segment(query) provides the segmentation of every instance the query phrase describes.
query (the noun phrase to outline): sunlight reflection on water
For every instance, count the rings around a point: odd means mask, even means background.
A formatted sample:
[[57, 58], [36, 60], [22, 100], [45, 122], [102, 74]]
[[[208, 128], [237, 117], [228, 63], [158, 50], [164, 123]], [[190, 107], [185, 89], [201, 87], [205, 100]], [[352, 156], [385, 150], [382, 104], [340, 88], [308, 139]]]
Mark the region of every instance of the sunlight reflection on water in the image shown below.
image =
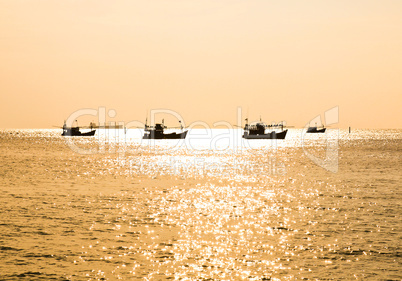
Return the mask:
[[[97, 150], [97, 154], [81, 155], [70, 150], [57, 130], [9, 130], [0, 132], [2, 160], [0, 199], [0, 210], [3, 215], [0, 221], [0, 271], [4, 280], [31, 279], [46, 280], [63, 278], [77, 280], [146, 278], [155, 280], [168, 278], [273, 280], [314, 279], [329, 279], [372, 278], [397, 279], [401, 277], [399, 266], [401, 260], [399, 242], [401, 238], [400, 221], [402, 199], [399, 184], [399, 169], [402, 149], [400, 131], [386, 131], [382, 134], [370, 131], [363, 131], [350, 135], [344, 131], [324, 137], [330, 139], [339, 137], [339, 173], [331, 173], [314, 164], [305, 154], [305, 149], [319, 156], [325, 153], [326, 141], [323, 136], [307, 136], [303, 145], [301, 138], [302, 130], [289, 130], [289, 139], [274, 143], [259, 141], [246, 145], [240, 137], [241, 131], [236, 129], [228, 139], [216, 139], [212, 150], [210, 140], [191, 139], [191, 149], [185, 143], [178, 147], [175, 141], [144, 141], [132, 134], [109, 136], [74, 138], [74, 143], [81, 148]], [[218, 136], [219, 131], [214, 131], [212, 137]]]

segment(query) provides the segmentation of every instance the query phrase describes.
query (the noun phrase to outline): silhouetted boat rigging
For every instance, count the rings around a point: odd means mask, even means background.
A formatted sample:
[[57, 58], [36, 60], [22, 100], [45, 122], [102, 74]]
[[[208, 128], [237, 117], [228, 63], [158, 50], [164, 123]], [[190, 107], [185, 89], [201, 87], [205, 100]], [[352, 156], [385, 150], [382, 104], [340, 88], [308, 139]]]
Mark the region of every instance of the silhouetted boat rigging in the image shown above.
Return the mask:
[[97, 125], [91, 122], [90, 124], [91, 128], [98, 129], [124, 129], [124, 126], [120, 124], [108, 125]]
[[283, 129], [284, 127], [283, 122], [276, 124], [268, 125], [261, 121], [256, 123], [257, 124], [249, 125], [248, 122], [248, 118], [245, 119], [246, 123], [244, 129], [244, 131], [243, 138], [248, 139], [285, 139], [288, 130], [287, 129]]
[[80, 128], [78, 125], [74, 127], [68, 127], [64, 121], [62, 137], [63, 136], [94, 136], [96, 131], [97, 130], [93, 129], [93, 123], [90, 123], [90, 126], [86, 127], [81, 127], [81, 129], [91, 129], [91, 131], [87, 132], [82, 132], [81, 133]]
[[[179, 133], [174, 132], [170, 133], [164, 133], [164, 130], [168, 128], [164, 125], [164, 119], [162, 119], [162, 123], [158, 123], [153, 126], [148, 126], [146, 121], [144, 130], [144, 134], [143, 139], [185, 139], [188, 131], [186, 129], [186, 131]], [[179, 121], [180, 125], [180, 129], [183, 131], [183, 128], [181, 124], [181, 121]]]
[[308, 127], [307, 132], [308, 133], [325, 133], [326, 129], [322, 124], [321, 128], [317, 127], [317, 123], [316, 126], [312, 126]]

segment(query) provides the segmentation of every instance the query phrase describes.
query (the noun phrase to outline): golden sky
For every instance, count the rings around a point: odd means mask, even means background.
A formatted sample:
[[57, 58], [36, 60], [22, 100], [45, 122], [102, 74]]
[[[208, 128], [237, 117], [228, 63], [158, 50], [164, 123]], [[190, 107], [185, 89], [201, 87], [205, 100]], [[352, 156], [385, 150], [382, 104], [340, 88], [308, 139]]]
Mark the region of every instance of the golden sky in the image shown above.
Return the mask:
[[0, 128], [47, 128], [61, 124], [71, 113], [81, 108], [97, 108], [101, 106], [116, 110], [117, 115], [112, 121], [144, 120], [148, 110], [159, 108], [175, 110], [189, 123], [200, 120], [212, 124], [217, 121], [236, 122], [237, 107], [242, 107], [244, 118], [247, 112], [250, 119], [258, 119], [260, 115], [267, 122], [285, 120], [291, 125], [301, 127], [318, 115], [335, 106], [339, 106], [339, 127], [382, 128], [402, 128], [402, 0], [323, 0], [199, 1], [149, 1], [23, 0], [0, 0]]

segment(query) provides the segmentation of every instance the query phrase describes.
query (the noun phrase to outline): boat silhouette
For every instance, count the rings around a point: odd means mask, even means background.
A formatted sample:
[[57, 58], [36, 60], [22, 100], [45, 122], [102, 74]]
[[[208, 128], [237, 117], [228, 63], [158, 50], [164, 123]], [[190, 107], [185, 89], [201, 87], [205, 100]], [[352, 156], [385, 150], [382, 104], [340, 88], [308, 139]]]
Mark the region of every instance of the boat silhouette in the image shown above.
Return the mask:
[[307, 130], [307, 133], [325, 133], [326, 129], [323, 125], [321, 128], [317, 127], [317, 124], [314, 125], [316, 126], [309, 126]]
[[243, 138], [248, 139], [285, 139], [288, 130], [287, 129], [283, 129], [284, 127], [283, 122], [276, 124], [268, 125], [261, 121], [261, 120], [255, 124], [248, 124], [248, 118], [245, 119], [246, 123], [244, 129], [244, 131]]
[[[183, 132], [179, 133], [174, 132], [170, 133], [165, 133], [164, 130], [168, 128], [164, 125], [164, 119], [162, 119], [162, 123], [158, 123], [153, 126], [148, 126], [147, 124], [147, 120], [146, 122], [144, 130], [144, 134], [143, 139], [185, 139], [188, 131], [187, 130]], [[183, 128], [181, 124], [181, 121], [179, 121], [181, 130], [183, 130]]]
[[68, 127], [64, 121], [62, 137], [63, 136], [94, 136], [96, 131], [97, 130], [93, 129], [93, 125], [91, 122], [89, 127], [81, 127], [84, 128], [89, 128], [92, 130], [88, 132], [82, 132], [81, 133], [80, 128], [78, 125], [74, 127]]

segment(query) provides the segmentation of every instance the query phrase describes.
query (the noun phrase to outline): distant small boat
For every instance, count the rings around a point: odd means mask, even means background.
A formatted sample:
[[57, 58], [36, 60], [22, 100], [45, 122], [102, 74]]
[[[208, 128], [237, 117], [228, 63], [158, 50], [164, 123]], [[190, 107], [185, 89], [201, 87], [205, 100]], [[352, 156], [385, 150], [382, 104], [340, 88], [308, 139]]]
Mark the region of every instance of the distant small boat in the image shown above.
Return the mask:
[[76, 126], [77, 127], [67, 127], [66, 123], [64, 123], [63, 127], [63, 131], [62, 136], [94, 136], [96, 131], [96, 130], [93, 129], [92, 124], [92, 122], [90, 127], [86, 127], [84, 128], [89, 128], [92, 130], [88, 132], [82, 132], [80, 131], [80, 127]]
[[[179, 133], [174, 132], [165, 134], [164, 131], [167, 127], [164, 124], [164, 120], [162, 120], [162, 123], [158, 123], [153, 126], [149, 126], [145, 124], [144, 134], [143, 139], [185, 139], [188, 131], [186, 131]], [[181, 130], [183, 130], [182, 126], [180, 126]], [[181, 120], [180, 122], [179, 120], [180, 124], [181, 125]]]
[[243, 138], [248, 139], [285, 139], [288, 130], [287, 129], [283, 130], [283, 123], [270, 125], [267, 125], [260, 120], [260, 122], [259, 122], [254, 125], [249, 125], [248, 123], [248, 119], [246, 119], [246, 125], [245, 123]]
[[308, 126], [307, 133], [325, 133], [326, 129], [323, 125], [321, 128], [317, 127], [317, 125], [312, 127], [310, 126], [309, 128]]

